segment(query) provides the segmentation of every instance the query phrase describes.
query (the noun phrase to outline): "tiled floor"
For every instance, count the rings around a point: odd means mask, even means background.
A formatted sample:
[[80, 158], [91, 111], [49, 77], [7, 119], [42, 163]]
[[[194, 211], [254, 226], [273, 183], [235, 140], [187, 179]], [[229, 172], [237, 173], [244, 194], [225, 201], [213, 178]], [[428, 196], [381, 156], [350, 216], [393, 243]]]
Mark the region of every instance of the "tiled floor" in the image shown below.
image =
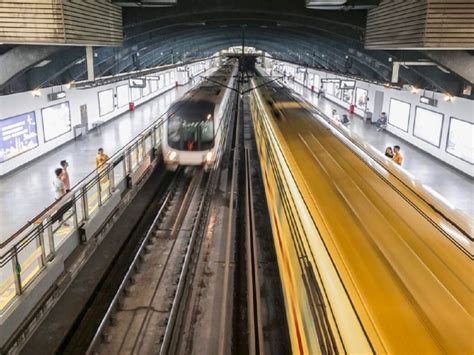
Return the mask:
[[59, 162], [64, 159], [68, 161], [70, 165], [69, 171], [72, 185], [78, 182], [95, 169], [95, 156], [99, 147], [103, 147], [106, 153], [111, 156], [142, 131], [165, 112], [171, 103], [188, 91], [191, 86], [187, 85], [173, 89], [137, 107], [134, 112], [128, 112], [103, 126], [100, 132], [90, 132], [84, 139], [70, 142], [43, 157], [36, 160], [18, 171], [4, 177], [0, 178], [0, 242], [5, 240], [54, 201], [54, 192], [52, 184], [54, 177], [54, 169], [59, 167]]
[[[349, 129], [360, 136], [364, 137], [365, 141], [377, 149], [383, 152], [387, 146], [400, 145], [405, 158], [403, 167], [425, 185], [430, 187], [441, 195], [453, 205], [466, 213], [470, 216], [474, 216], [474, 180], [443, 163], [439, 160], [417, 148], [402, 139], [384, 131], [378, 133], [375, 126], [369, 123], [364, 122], [359, 116], [353, 115]], [[337, 110], [339, 115], [348, 114], [347, 110], [324, 98], [318, 99], [317, 94], [313, 93], [298, 83], [289, 81], [287, 85], [312, 103], [316, 105], [325, 112], [330, 115], [333, 108]]]

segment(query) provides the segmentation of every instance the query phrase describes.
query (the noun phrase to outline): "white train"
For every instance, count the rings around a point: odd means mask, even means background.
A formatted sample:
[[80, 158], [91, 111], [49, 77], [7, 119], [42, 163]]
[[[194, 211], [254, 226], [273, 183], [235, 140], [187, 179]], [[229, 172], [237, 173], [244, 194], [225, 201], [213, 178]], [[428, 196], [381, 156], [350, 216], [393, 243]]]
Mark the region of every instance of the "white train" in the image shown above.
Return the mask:
[[210, 80], [205, 80], [176, 102], [172, 104], [167, 114], [167, 119], [163, 126], [162, 149], [165, 164], [169, 170], [176, 170], [178, 166], [202, 165], [207, 170], [213, 167], [220, 158], [221, 151], [220, 147], [231, 112], [231, 95], [237, 69], [234, 61], [218, 69], [210, 76]]

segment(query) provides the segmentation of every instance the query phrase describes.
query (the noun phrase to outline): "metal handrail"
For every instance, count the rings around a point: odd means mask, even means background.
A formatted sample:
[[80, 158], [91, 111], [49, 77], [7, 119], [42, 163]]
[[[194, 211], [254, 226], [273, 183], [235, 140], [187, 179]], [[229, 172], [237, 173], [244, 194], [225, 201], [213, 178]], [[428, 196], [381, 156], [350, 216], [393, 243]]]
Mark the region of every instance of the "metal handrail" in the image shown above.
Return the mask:
[[[99, 171], [103, 169], [99, 168], [96, 168], [83, 178], [71, 188], [71, 191], [49, 205], [44, 210], [34, 217], [16, 232], [13, 234], [6, 240], [0, 244], [0, 250], [10, 243], [36, 221], [46, 214], [50, 210], [55, 206], [59, 205], [61, 201], [64, 201], [76, 191], [85, 184], [88, 179], [92, 176], [96, 176]], [[117, 157], [121, 157], [124, 152], [129, 149], [142, 138], [150, 133], [153, 128], [159, 128], [164, 122], [168, 111], [166, 111], [134, 137], [129, 141], [109, 158], [109, 162], [114, 163]], [[160, 94], [162, 94], [173, 88], [171, 87]], [[172, 113], [172, 114], [177, 112], [178, 110]]]
[[[64, 196], [50, 205], [0, 245], [0, 249], [8, 247], [6, 251], [0, 255], [0, 271], [10, 263], [12, 268], [6, 278], [0, 279], [0, 315], [10, 303], [28, 287], [45, 268], [48, 261], [54, 259], [58, 247], [84, 223], [111, 197], [117, 186], [138, 169], [146, 156], [161, 145], [161, 129], [166, 116], [170, 114], [169, 110], [161, 115], [110, 157], [107, 163], [102, 167], [96, 168], [82, 179]], [[69, 222], [73, 224], [72, 229], [61, 235], [63, 227], [67, 227]], [[119, 169], [123, 169], [120, 176], [120, 181], [115, 181], [115, 175]], [[9, 247], [12, 242], [21, 236], [20, 240]], [[176, 107], [173, 113], [179, 112], [180, 107]], [[24, 252], [28, 248], [32, 248], [31, 252]], [[14, 281], [14, 294], [11, 293], [13, 285]], [[145, 144], [146, 140], [150, 140], [150, 144]], [[96, 201], [88, 201], [91, 197]], [[54, 223], [59, 224], [55, 229]], [[36, 240], [36, 246], [32, 245]]]

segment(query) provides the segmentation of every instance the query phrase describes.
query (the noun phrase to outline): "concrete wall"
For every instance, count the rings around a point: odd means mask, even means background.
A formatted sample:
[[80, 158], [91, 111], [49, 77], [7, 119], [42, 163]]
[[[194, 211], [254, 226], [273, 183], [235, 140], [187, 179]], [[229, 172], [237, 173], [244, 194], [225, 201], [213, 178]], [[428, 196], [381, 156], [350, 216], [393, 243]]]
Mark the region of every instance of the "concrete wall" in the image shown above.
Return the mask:
[[[61, 87], [52, 87], [39, 90], [42, 96], [34, 97], [31, 92], [26, 92], [9, 95], [0, 96], [0, 120], [34, 111], [36, 117], [39, 146], [6, 161], [0, 163], [0, 177], [5, 174], [43, 155], [74, 138], [73, 126], [81, 124], [80, 105], [87, 105], [88, 129], [92, 128], [94, 122], [101, 121], [106, 122], [128, 111], [128, 105], [117, 107], [117, 87], [128, 84], [128, 80], [89, 89], [72, 89], [66, 90], [66, 98], [55, 101], [48, 101], [47, 94], [60, 91]], [[69, 102], [71, 121], [71, 131], [63, 135], [46, 142], [44, 138], [43, 123], [41, 111], [43, 108], [62, 103]], [[157, 91], [151, 92], [151, 80], [146, 82], [150, 89], [148, 95], [134, 101], [136, 105], [140, 105], [175, 86], [178, 80], [180, 85], [185, 85], [182, 74], [178, 77], [177, 68], [151, 75], [161, 77], [156, 86]], [[114, 95], [114, 110], [100, 117], [98, 93], [112, 88]], [[188, 66], [189, 72], [195, 75], [204, 70], [204, 64], [200, 62]], [[138, 89], [142, 93], [148, 89]], [[130, 88], [129, 93], [130, 100], [132, 102]], [[208, 60], [205, 66], [211, 65]]]
[[[356, 88], [367, 89], [369, 99], [367, 103], [367, 108], [370, 112], [374, 112], [375, 95], [376, 91], [383, 91], [384, 95], [382, 111], [390, 115], [390, 102], [392, 98], [411, 104], [409, 124], [407, 132], [389, 124], [386, 130], [450, 165], [471, 176], [474, 176], [474, 166], [467, 162], [446, 152], [446, 149], [450, 119], [452, 117], [472, 123], [474, 123], [474, 101], [463, 98], [454, 97], [452, 101], [444, 101], [445, 95], [440, 93], [426, 91], [424, 96], [433, 97], [438, 100], [438, 105], [435, 107], [420, 103], [420, 97], [424, 92], [413, 93], [407, 87], [401, 90], [397, 89], [388, 88], [384, 86], [361, 81], [356, 81]], [[440, 113], [444, 115], [441, 137], [441, 142], [439, 148], [413, 135], [416, 108], [417, 106]], [[295, 65], [285, 63], [281, 63], [284, 67], [287, 73], [295, 72], [295, 80], [309, 88], [312, 86], [304, 79], [309, 77], [309, 73], [317, 74], [321, 78], [334, 78], [344, 80], [355, 80], [350, 78], [310, 69], [308, 69], [308, 74], [304, 75], [301, 70], [299, 75]], [[347, 109], [349, 108], [350, 103], [345, 102], [333, 96], [326, 94], [327, 99]], [[364, 110], [356, 108], [355, 113], [360, 116], [364, 116]]]

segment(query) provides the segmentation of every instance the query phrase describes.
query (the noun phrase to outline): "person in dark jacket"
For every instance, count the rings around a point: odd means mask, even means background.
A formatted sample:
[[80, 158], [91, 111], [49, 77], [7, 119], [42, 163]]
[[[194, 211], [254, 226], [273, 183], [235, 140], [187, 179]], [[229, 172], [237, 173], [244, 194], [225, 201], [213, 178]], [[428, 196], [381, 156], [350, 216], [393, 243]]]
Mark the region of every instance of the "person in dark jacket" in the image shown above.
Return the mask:
[[394, 154], [393, 151], [392, 147], [387, 147], [385, 151], [385, 156], [389, 158], [389, 159], [393, 159]]

